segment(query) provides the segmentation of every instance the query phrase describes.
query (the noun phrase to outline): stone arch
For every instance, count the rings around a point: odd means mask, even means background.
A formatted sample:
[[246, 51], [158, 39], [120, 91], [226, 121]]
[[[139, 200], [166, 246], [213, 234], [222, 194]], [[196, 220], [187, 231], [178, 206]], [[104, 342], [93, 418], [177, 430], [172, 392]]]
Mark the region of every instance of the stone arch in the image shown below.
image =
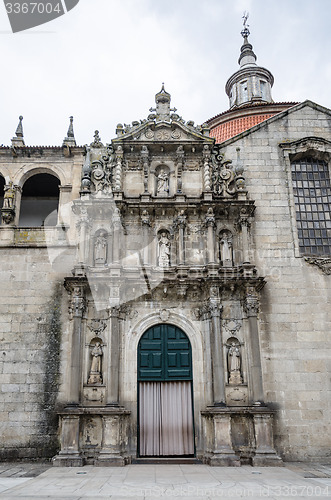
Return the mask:
[[31, 177], [38, 174], [49, 174], [54, 176], [58, 178], [60, 185], [66, 185], [69, 183], [69, 179], [64, 170], [60, 167], [56, 165], [48, 164], [40, 165], [32, 164], [28, 164], [18, 170], [15, 174], [13, 181], [14, 184], [22, 188], [25, 182]]
[[[57, 216], [59, 201], [59, 194], [60, 180], [58, 176], [48, 170], [42, 172], [34, 170], [31, 176], [26, 175], [25, 180], [22, 186], [22, 194], [20, 208], [19, 226], [26, 227], [53, 226], [57, 224]], [[23, 176], [21, 180], [25, 177]]]

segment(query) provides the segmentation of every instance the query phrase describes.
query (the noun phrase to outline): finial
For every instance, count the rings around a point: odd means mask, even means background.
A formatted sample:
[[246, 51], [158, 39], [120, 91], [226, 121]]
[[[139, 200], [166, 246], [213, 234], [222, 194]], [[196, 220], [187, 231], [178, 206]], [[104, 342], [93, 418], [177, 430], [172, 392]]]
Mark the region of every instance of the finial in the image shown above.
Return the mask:
[[24, 140], [23, 129], [22, 123], [23, 117], [21, 114], [19, 117], [19, 121], [18, 125], [16, 129], [15, 136], [12, 138], [11, 143], [12, 141], [12, 146], [25, 146]]
[[23, 128], [22, 123], [23, 117], [21, 114], [19, 117], [19, 123], [17, 127], [16, 132], [15, 132], [17, 137], [23, 138]]
[[73, 116], [71, 116], [69, 117], [70, 121], [69, 126], [67, 133], [67, 135], [64, 139], [63, 142], [63, 146], [76, 146], [76, 143], [74, 135], [73, 122]]
[[250, 34], [249, 27], [248, 23], [247, 25], [248, 16], [249, 18], [249, 13], [245, 11], [242, 18], [243, 18], [243, 25], [244, 29], [240, 32], [244, 39], [245, 38], [247, 39]]
[[68, 127], [67, 137], [69, 137], [74, 138], [73, 121], [73, 116], [71, 116], [69, 117], [70, 121], [69, 128]]

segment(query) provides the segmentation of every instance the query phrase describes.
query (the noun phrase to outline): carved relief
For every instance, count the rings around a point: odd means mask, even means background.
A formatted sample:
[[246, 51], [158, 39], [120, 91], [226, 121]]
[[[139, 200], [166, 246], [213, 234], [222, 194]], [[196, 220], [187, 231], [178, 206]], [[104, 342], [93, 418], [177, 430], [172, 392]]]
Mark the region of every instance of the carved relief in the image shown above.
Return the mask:
[[243, 170], [242, 166], [238, 166], [236, 170], [232, 165], [232, 160], [224, 160], [224, 155], [221, 151], [220, 146], [216, 145], [212, 153], [212, 164], [211, 187], [214, 194], [221, 197], [234, 197], [238, 191], [242, 191], [245, 187], [244, 178], [242, 174]]
[[90, 331], [94, 333], [94, 335], [100, 337], [103, 332], [106, 328], [107, 325], [105, 321], [101, 319], [92, 319], [87, 325]]
[[316, 266], [321, 269], [324, 274], [329, 275], [331, 274], [331, 258], [317, 258], [305, 257], [305, 261], [310, 264]]
[[222, 323], [222, 325], [225, 331], [229, 332], [231, 335], [232, 336], [237, 336], [239, 331], [241, 327], [241, 322], [237, 320], [231, 320], [224, 320]]

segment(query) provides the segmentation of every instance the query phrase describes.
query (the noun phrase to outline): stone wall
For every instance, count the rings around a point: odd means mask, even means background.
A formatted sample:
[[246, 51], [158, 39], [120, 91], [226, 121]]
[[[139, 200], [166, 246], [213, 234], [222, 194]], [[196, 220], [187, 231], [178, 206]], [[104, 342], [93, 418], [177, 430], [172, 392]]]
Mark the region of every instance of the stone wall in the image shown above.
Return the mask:
[[1, 248], [0, 252], [3, 268], [1, 278], [0, 331], [1, 353], [0, 371], [1, 375], [0, 408], [2, 443], [0, 459], [32, 458], [51, 457], [57, 447], [57, 419], [54, 411], [60, 380], [60, 351], [62, 324], [62, 313], [63, 279], [60, 274], [53, 271], [48, 258], [47, 248]]
[[250, 198], [256, 200], [255, 222], [251, 230], [254, 252], [254, 260], [259, 271], [265, 276], [267, 283], [261, 295], [260, 325], [264, 388], [269, 402], [277, 409], [275, 431], [277, 449], [286, 460], [324, 460], [330, 458], [330, 413], [331, 397], [330, 374], [331, 342], [330, 338], [331, 316], [330, 312], [331, 290], [330, 276], [323, 274], [321, 270], [308, 264], [296, 251], [297, 230], [293, 210], [289, 169], [279, 144], [292, 142], [308, 136], [316, 136], [331, 141], [330, 116], [317, 106], [301, 105], [270, 120], [266, 123], [255, 127], [255, 131], [242, 134], [237, 140], [228, 141], [224, 148], [226, 158], [233, 158], [238, 147], [245, 169], [245, 177]]

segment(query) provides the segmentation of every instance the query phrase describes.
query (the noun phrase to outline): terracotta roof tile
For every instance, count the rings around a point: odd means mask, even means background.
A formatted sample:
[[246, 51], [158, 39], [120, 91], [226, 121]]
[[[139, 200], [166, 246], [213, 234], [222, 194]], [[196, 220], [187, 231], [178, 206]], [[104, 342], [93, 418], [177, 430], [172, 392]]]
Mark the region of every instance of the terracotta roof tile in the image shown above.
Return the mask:
[[232, 137], [233, 137], [250, 128], [275, 115], [273, 113], [271, 114], [257, 115], [241, 117], [242, 118], [236, 118], [227, 122], [222, 123], [214, 128], [210, 130], [210, 136], [215, 138], [217, 143], [223, 142]]

